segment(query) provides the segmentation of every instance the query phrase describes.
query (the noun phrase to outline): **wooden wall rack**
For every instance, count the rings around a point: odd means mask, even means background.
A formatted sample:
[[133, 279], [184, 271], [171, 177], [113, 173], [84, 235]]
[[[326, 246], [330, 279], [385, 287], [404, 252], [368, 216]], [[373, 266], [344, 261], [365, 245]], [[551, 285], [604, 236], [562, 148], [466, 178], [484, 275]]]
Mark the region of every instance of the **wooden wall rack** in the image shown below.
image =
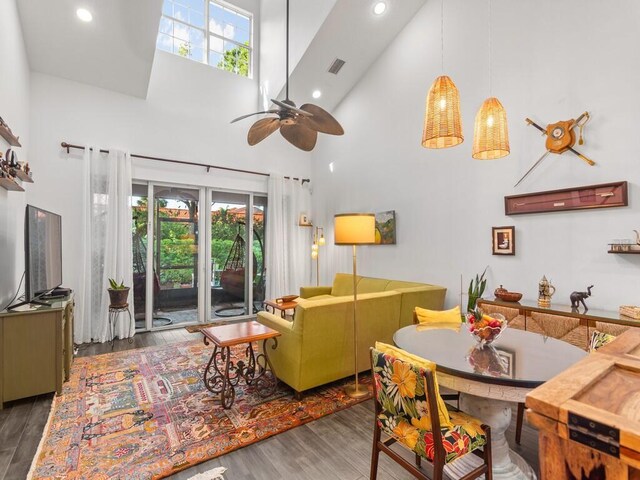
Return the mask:
[[562, 189], [509, 196], [505, 196], [505, 215], [513, 215], [549, 212], [628, 206], [628, 187], [626, 181], [611, 183]]

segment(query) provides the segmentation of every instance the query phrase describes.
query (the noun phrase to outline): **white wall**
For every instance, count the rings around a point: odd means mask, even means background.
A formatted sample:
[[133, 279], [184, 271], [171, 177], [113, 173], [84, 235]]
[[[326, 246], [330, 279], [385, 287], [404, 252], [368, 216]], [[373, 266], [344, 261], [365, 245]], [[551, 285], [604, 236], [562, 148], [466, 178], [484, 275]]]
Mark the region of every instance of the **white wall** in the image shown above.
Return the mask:
[[[345, 128], [344, 142], [320, 142], [313, 161], [314, 205], [317, 212], [323, 212], [328, 242], [321, 268], [327, 283], [337, 270], [350, 271], [349, 249], [332, 246], [332, 215], [337, 212], [397, 210], [397, 246], [360, 247], [358, 266], [362, 274], [435, 283], [448, 287], [447, 305], [459, 303], [461, 273], [466, 287], [470, 278], [489, 264], [489, 293], [500, 284], [535, 300], [538, 280], [545, 274], [558, 287], [554, 302], [567, 305], [570, 292], [595, 284], [589, 306], [616, 310], [620, 304], [640, 304], [640, 255], [607, 255], [607, 241], [630, 237], [640, 226], [640, 175], [638, 122], [640, 118], [640, 57], [636, 51], [640, 40], [640, 3], [635, 0], [620, 0], [614, 8], [604, 0], [552, 0], [493, 1], [493, 92], [507, 108], [510, 129], [511, 155], [501, 160], [480, 162], [471, 159], [474, 114], [489, 93], [487, 2], [448, 0], [445, 4], [445, 69], [460, 89], [465, 141], [461, 146], [445, 150], [426, 150], [420, 146], [426, 93], [435, 76], [440, 75], [440, 2], [428, 2], [334, 113]], [[619, 181], [630, 181], [630, 207], [622, 208], [505, 217], [504, 195]], [[540, 133], [524, 124], [525, 116], [544, 124], [575, 117], [587, 109], [593, 117], [585, 132], [586, 144], [578, 148], [598, 163], [591, 169], [570, 153], [551, 157], [516, 190], [512, 186], [545, 149]], [[516, 225], [517, 255], [513, 257], [491, 256], [491, 226]], [[328, 163], [334, 162], [335, 173], [329, 173]]]
[[[276, 133], [255, 147], [249, 147], [246, 142], [247, 131], [252, 123], [251, 119], [231, 125], [230, 120], [239, 115], [255, 111], [258, 96], [257, 79], [248, 79], [163, 52], [157, 52], [150, 83], [148, 98], [144, 100], [37, 73], [32, 74], [31, 147], [33, 168], [36, 183], [29, 203], [42, 206], [63, 216], [63, 233], [64, 285], [76, 289], [79, 281], [79, 264], [75, 260], [80, 250], [81, 172], [82, 152], [77, 150], [68, 155], [60, 146], [61, 141], [79, 144], [91, 144], [106, 148], [119, 148], [135, 153], [286, 175], [309, 177], [309, 156], [289, 145]], [[250, 176], [213, 170], [207, 174], [204, 168], [174, 165], [134, 159], [134, 174], [135, 178], [266, 192], [266, 177]]]
[[[20, 136], [21, 148], [15, 148], [20, 160], [29, 160], [27, 147], [29, 143], [29, 67], [16, 5], [14, 0], [0, 1], [0, 60], [2, 58], [3, 72], [0, 76], [0, 115], [9, 125], [14, 133]], [[24, 221], [27, 193], [19, 192], [9, 192], [0, 187], [0, 253], [0, 309], [14, 296], [24, 268]], [[4, 153], [10, 146], [0, 136], [0, 150]], [[26, 190], [32, 189], [35, 185], [27, 184]]]

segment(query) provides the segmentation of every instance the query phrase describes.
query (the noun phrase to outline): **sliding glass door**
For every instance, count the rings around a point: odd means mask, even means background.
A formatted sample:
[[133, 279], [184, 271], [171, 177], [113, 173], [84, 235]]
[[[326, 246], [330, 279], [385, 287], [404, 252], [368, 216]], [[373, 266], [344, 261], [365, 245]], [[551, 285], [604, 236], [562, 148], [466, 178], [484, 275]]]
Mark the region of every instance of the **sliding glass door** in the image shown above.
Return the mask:
[[211, 294], [210, 299], [211, 313], [209, 318], [213, 321], [221, 318], [250, 316], [262, 309], [264, 297], [266, 276], [265, 261], [265, 218], [267, 203], [267, 197], [250, 194], [210, 190], [211, 204]]
[[[223, 319], [246, 319], [261, 309], [264, 298], [266, 274], [265, 263], [265, 226], [267, 197], [249, 193], [227, 192], [201, 187], [152, 184], [133, 184], [132, 216], [134, 295], [136, 326], [140, 330], [149, 330], [213, 322]], [[206, 202], [209, 215], [201, 215], [201, 206]]]

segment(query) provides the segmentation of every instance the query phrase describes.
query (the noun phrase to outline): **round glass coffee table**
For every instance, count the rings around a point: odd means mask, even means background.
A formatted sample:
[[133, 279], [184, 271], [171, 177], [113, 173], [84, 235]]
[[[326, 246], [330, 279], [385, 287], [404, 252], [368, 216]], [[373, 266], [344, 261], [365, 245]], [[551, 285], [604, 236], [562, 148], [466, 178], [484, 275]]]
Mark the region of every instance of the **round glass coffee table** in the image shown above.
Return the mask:
[[[512, 418], [511, 408], [513, 403], [523, 403], [528, 392], [566, 369], [587, 355], [585, 351], [566, 342], [534, 333], [515, 329], [506, 329], [494, 343], [481, 349], [463, 324], [459, 332], [445, 329], [431, 330], [420, 330], [415, 324], [398, 330], [394, 335], [394, 343], [400, 348], [436, 363], [438, 384], [460, 392], [461, 409], [491, 426], [492, 439], [493, 479], [536, 479], [535, 473], [525, 460], [509, 448], [505, 435]], [[471, 464], [475, 465], [473, 455], [468, 455], [446, 467], [451, 475], [458, 476], [468, 469]]]

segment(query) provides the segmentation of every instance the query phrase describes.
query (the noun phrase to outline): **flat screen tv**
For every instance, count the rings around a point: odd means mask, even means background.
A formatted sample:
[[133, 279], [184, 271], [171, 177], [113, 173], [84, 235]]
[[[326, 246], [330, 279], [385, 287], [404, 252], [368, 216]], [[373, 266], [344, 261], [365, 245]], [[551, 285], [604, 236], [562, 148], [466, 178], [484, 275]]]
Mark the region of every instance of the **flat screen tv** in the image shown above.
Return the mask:
[[25, 231], [26, 294], [25, 298], [26, 302], [30, 302], [42, 295], [62, 285], [62, 221], [61, 216], [27, 204], [26, 210]]

